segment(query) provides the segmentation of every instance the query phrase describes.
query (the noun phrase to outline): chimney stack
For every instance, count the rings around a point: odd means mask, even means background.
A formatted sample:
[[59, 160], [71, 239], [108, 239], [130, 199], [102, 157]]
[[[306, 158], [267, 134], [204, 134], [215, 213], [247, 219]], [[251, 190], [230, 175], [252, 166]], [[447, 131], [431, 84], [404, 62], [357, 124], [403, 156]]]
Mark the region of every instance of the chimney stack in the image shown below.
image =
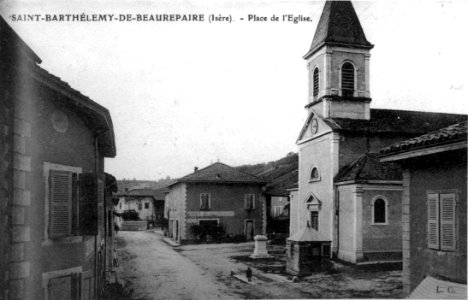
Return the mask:
[[194, 167], [194, 172], [197, 172], [198, 171], [198, 167]]

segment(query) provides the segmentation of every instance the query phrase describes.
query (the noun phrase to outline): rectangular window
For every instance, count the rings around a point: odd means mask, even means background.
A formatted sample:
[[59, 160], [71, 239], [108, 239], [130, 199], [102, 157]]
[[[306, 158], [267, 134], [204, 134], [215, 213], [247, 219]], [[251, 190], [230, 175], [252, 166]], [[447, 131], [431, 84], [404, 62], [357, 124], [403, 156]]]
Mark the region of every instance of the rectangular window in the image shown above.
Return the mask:
[[318, 231], [319, 220], [318, 219], [318, 211], [312, 211], [310, 215], [311, 217], [311, 227], [316, 230]]
[[427, 240], [428, 248], [440, 250], [454, 251], [456, 247], [456, 241], [457, 237], [456, 230], [456, 198], [454, 193], [429, 193], [427, 196]]
[[142, 204], [140, 201], [138, 204], [138, 210], [142, 210]]
[[147, 201], [145, 204], [145, 209], [149, 209], [149, 204]]
[[255, 195], [253, 194], [245, 194], [244, 202], [246, 211], [247, 210], [254, 210], [255, 208]]
[[201, 193], [200, 196], [200, 210], [210, 210], [211, 208], [211, 197], [209, 193]]

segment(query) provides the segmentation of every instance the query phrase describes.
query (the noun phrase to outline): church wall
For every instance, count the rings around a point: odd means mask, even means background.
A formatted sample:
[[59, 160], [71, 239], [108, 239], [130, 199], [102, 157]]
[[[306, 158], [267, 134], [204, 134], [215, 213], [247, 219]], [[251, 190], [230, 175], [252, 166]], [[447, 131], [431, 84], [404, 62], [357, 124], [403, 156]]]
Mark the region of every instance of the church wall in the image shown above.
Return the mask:
[[[302, 228], [306, 226], [309, 219], [309, 213], [305, 202], [311, 194], [315, 195], [322, 203], [321, 209], [319, 213], [319, 232], [332, 239], [332, 212], [334, 196], [333, 189], [333, 179], [334, 173], [333, 162], [335, 159], [332, 150], [332, 145], [333, 141], [332, 134], [327, 134], [304, 144], [300, 145], [299, 156], [299, 197], [297, 202], [299, 206], [299, 213], [296, 221], [291, 218], [291, 222], [297, 222], [297, 227]], [[317, 166], [320, 173], [320, 181], [310, 181], [310, 173], [313, 166]]]
[[[362, 234], [363, 252], [402, 252], [402, 227], [401, 223], [402, 213], [402, 202], [401, 204], [402, 194], [401, 187], [395, 187], [399, 190], [384, 190], [364, 189], [362, 209]], [[377, 198], [383, 198], [387, 203], [387, 215], [388, 225], [376, 225], [372, 224], [372, 217], [373, 201]]]
[[339, 154], [339, 168], [348, 165], [361, 156], [367, 152], [368, 148], [367, 136], [341, 136]]
[[330, 107], [330, 116], [337, 118], [345, 118], [360, 119], [364, 119], [366, 111], [368, 111], [369, 107], [369, 103], [362, 102], [344, 101], [334, 101]]
[[290, 235], [292, 235], [298, 231], [299, 231], [299, 221], [298, 223], [300, 205], [299, 204], [298, 190], [297, 189], [290, 192], [290, 221], [289, 226], [290, 224], [289, 231]]
[[377, 152], [381, 149], [394, 143], [405, 140], [409, 137], [407, 136], [369, 136], [354, 134], [341, 134], [340, 144], [339, 151], [339, 168], [348, 165], [363, 155], [367, 152]]
[[356, 219], [356, 215], [354, 202], [355, 202], [353, 191], [355, 186], [343, 186], [338, 188], [339, 198], [339, 221], [338, 225], [339, 229], [338, 238], [338, 258], [346, 261], [355, 262], [356, 258], [355, 249], [355, 236], [356, 236], [354, 231]]

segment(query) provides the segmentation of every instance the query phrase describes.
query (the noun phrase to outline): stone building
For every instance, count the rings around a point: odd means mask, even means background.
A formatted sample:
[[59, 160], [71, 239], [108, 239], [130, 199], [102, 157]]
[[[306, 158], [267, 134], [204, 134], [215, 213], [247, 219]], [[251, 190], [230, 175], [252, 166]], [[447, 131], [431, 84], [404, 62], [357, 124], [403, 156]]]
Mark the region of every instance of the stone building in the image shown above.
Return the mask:
[[266, 183], [257, 177], [237, 170], [227, 165], [218, 162], [194, 172], [179, 179], [174, 183], [168, 186], [169, 192], [166, 198], [166, 212], [169, 223], [168, 228], [170, 237], [175, 241], [181, 243], [187, 243], [198, 239], [190, 230], [192, 225], [211, 224], [222, 225], [227, 235], [244, 235], [248, 240], [252, 240], [255, 235], [264, 234], [266, 223], [266, 213], [265, 202], [262, 198], [262, 188]]
[[[448, 125], [465, 120], [466, 116], [461, 115], [369, 108], [372, 101], [370, 90], [370, 50], [374, 47], [366, 38], [351, 1], [326, 1], [310, 48], [304, 57], [307, 62], [309, 77], [309, 95], [306, 107], [308, 116], [297, 140], [299, 151], [299, 170], [298, 189], [291, 201], [290, 235], [303, 231], [308, 225], [320, 234], [307, 234], [328, 238], [323, 243], [323, 254], [351, 262], [394, 260], [401, 257], [401, 222], [399, 218], [401, 211], [401, 193], [402, 189], [401, 174], [393, 173], [393, 166], [381, 165], [373, 153], [390, 144], [423, 134]], [[378, 170], [361, 176], [360, 172], [369, 168]], [[331, 249], [327, 249], [326, 244], [331, 244]], [[296, 251], [293, 256], [301, 255]]]
[[402, 225], [403, 229], [403, 284], [405, 296], [411, 294], [411, 298], [466, 299], [467, 295], [467, 183], [467, 123], [466, 121], [421, 136], [392, 145], [383, 149], [381, 160], [387, 162], [395, 162], [401, 164], [403, 171]]
[[0, 123], [2, 127], [0, 135], [0, 172], [1, 180], [0, 203], [0, 242], [1, 252], [0, 262], [1, 298], [10, 299], [92, 299], [98, 296], [112, 267], [109, 252], [112, 247], [112, 207], [109, 196], [115, 189], [115, 179], [104, 174], [104, 157], [115, 157], [116, 151], [112, 121], [108, 110], [72, 88], [59, 78], [49, 73], [40, 66], [41, 60], [22, 40], [13, 30], [4, 19], [0, 17], [0, 85]]

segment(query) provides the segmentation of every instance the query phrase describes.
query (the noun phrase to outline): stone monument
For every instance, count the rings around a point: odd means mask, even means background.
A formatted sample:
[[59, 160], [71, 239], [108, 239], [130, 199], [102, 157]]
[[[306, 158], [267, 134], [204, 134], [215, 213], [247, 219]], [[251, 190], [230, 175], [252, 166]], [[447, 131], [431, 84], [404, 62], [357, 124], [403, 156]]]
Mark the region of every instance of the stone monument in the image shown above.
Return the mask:
[[254, 253], [249, 257], [254, 259], [259, 258], [272, 258], [272, 256], [268, 254], [266, 247], [267, 241], [267, 237], [262, 235], [256, 235], [254, 238], [255, 242], [255, 246]]

